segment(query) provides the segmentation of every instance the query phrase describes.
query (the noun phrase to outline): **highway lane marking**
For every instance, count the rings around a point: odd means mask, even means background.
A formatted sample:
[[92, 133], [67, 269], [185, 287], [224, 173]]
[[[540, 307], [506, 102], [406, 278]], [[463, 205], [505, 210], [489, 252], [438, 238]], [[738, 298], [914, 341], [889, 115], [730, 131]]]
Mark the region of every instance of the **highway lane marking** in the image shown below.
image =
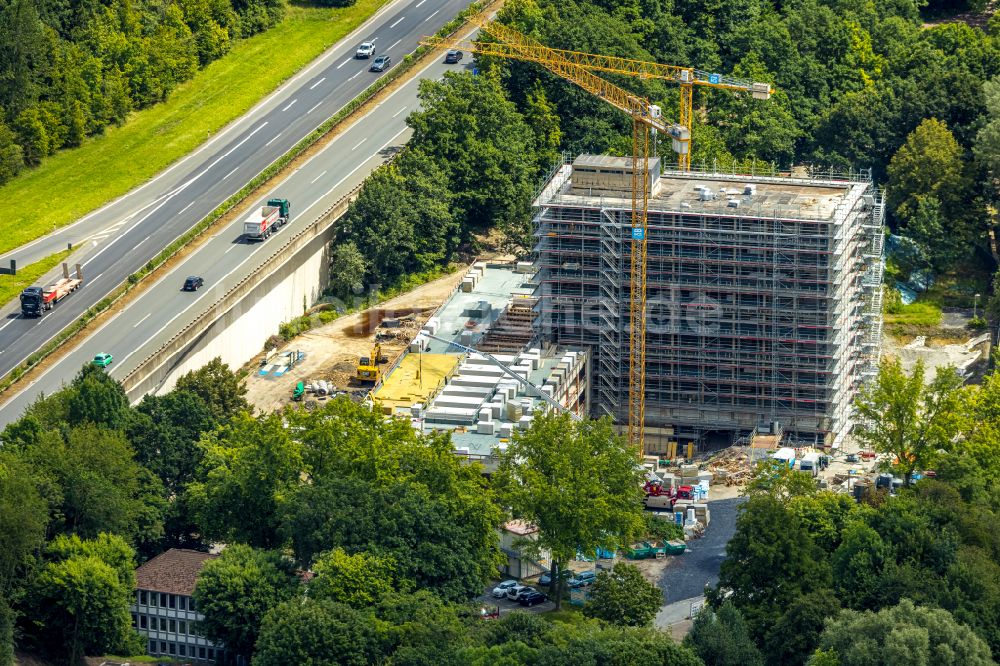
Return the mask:
[[229, 248], [223, 253], [225, 254], [229, 253], [229, 252], [237, 247], [237, 245], [235, 244], [231, 244], [230, 248]]
[[[348, 80], [350, 81], [358, 77], [361, 73], [361, 71], [360, 71], [353, 76]], [[362, 71], [364, 71], [363, 69]]]
[[423, 22], [427, 22], [428, 21], [436, 15], [440, 10], [436, 10], [436, 11], [432, 13], [432, 14], [425, 18]]
[[179, 212], [178, 215], [180, 215], [184, 213], [185, 212], [197, 202], [193, 201], [192, 201]]
[[389, 26], [389, 30], [397, 26], [399, 23], [405, 19], [405, 16], [401, 16], [401, 17]]
[[360, 147], [367, 139], [365, 139], [367, 138], [363, 139], [355, 146], [351, 149], [353, 151]]
[[276, 135], [270, 140], [265, 144], [265, 148], [269, 146], [282, 135], [282, 132], [280, 132]]
[[308, 110], [306, 115], [307, 115], [313, 111], [323, 103], [321, 100], [320, 102], [318, 102], [312, 107]]
[[416, 6], [415, 4], [415, 8], [419, 8], [426, 0], [420, 0], [420, 1]]
[[141, 319], [135, 324], [134, 323], [133, 328], [137, 327], [148, 318], [150, 317], [152, 313], [149, 313]]
[[323, 176], [327, 173], [327, 170], [324, 170], [315, 178], [311, 181], [310, 180], [310, 184], [314, 184]]
[[225, 176], [224, 176], [222, 180], [228, 179], [228, 178], [236, 172], [239, 168], [240, 167], [237, 167], [233, 169]]
[[132, 251], [134, 251], [141, 245], [148, 240], [151, 236], [148, 236], [142, 240], [138, 243], [132, 248]]
[[[326, 192], [315, 200], [298, 214], [300, 217], [322, 201], [355, 173], [374, 159], [378, 159], [378, 153], [390, 145], [401, 135], [410, 128], [403, 128], [387, 142], [371, 157], [361, 162]], [[245, 264], [264, 248], [263, 244], [246, 256], [243, 261], [238, 264], [215, 283], [224, 284], [226, 279]], [[159, 328], [161, 331], [168, 328], [175, 320], [186, 312], [200, 301], [204, 294], [200, 294], [192, 303], [177, 314]], [[120, 361], [118, 367], [121, 368], [131, 356], [140, 350], [141, 346], [134, 349]], [[58, 365], [53, 364], [38, 380]], [[226, 253], [235, 248], [235, 243]], [[101, 329], [92, 334], [97, 335]], [[153, 292], [145, 292], [144, 296]], [[111, 323], [110, 320], [105, 326]], [[167, 276], [162, 279], [165, 280]]]
[[387, 50], [391, 50], [393, 48], [401, 42], [401, 38], [400, 40], [397, 40], [394, 44], [390, 46]]
[[118, 236], [82, 264], [85, 267], [113, 245], [120, 239], [124, 237], [139, 225], [154, 214], [168, 202], [172, 197], [181, 192], [201, 177], [222, 160], [252, 138], [255, 134], [265, 127], [268, 123], [265, 121], [226, 153], [218, 158], [202, 171], [167, 195], [162, 202], [141, 218], [125, 231]]
[[[188, 162], [191, 158], [201, 154], [209, 148], [230, 135], [230, 131], [222, 131], [192, 153], [190, 153], [163, 172], [156, 177], [140, 186], [137, 190], [116, 199], [96, 210], [74, 223], [63, 228], [61, 231], [66, 231], [82, 223], [120, 203], [126, 199], [156, 182], [160, 181], [164, 177], [175, 170], [175, 168]], [[286, 90], [288, 85], [281, 87], [272, 94], [260, 102], [244, 116], [239, 119], [230, 129], [234, 129], [240, 125], [246, 120], [254, 120], [249, 116], [263, 108]], [[172, 191], [160, 195], [134, 212], [133, 215], [139, 214], [150, 207], [154, 206], [163, 199], [171, 196], [183, 190], [189, 184], [205, 173], [206, 170], [196, 176], [188, 183], [181, 186]], [[300, 79], [330, 56], [325, 54], [315, 61], [307, 68], [291, 79], [290, 83]], [[58, 366], [58, 364], [54, 364], [40, 376], [37, 380], [33, 380], [29, 385], [32, 386], [39, 382], [43, 381], [46, 376], [50, 374], [51, 370]], [[368, 23], [369, 26], [375, 18], [389, 10], [399, 2], [393, 2], [377, 12]], [[103, 325], [92, 335], [96, 336], [106, 327], [117, 320], [119, 314], [125, 310], [118, 313], [113, 318]], [[22, 251], [33, 245], [43, 242], [48, 238], [42, 237], [30, 243], [17, 248]], [[0, 407], [0, 411], [6, 411], [14, 401], [7, 401]], [[134, 246], [133, 250], [138, 248], [152, 236], [147, 236]], [[68, 353], [73, 354], [79, 351], [83, 345], [83, 341]], [[424, 69], [417, 73], [418, 78], [425, 71], [434, 65], [430, 62]], [[144, 220], [141, 220], [126, 231], [125, 236]], [[251, 133], [254, 134], [268, 124], [266, 120], [262, 125]], [[328, 191], [327, 195], [338, 187], [342, 183], [339, 183]], [[364, 162], [348, 175], [348, 177], [362, 167]], [[341, 42], [345, 42], [351, 39], [351, 35], [349, 35]], [[282, 135], [280, 134], [273, 138], [269, 144]], [[250, 138], [246, 139], [233, 149], [234, 150]], [[10, 325], [8, 323], [2, 326]], [[317, 156], [321, 154], [317, 152]], [[387, 142], [386, 146], [390, 145]]]
[[11, 319], [5, 324], [2, 326], [0, 326], [0, 331], [1, 331], [18, 319], [21, 317], [16, 317], [12, 319]]
[[403, 112], [407, 107], [405, 104], [404, 106], [399, 109], [392, 117], [393, 119], [395, 118]]
[[290, 102], [283, 108], [281, 110], [282, 112], [286, 111], [292, 107], [297, 101], [297, 97]]
[[[400, 2], [391, 2], [380, 9], [363, 24], [342, 39], [332, 48], [311, 63], [287, 82], [255, 105], [231, 125], [151, 179], [143, 183], [133, 190], [114, 199], [69, 225], [61, 228], [55, 233], [64, 233], [138, 194], [140, 192], [157, 183], [183, 165], [221, 141], [225, 140], [244, 123], [251, 124], [256, 120], [251, 116], [258, 112], [287, 90], [291, 84], [303, 77], [333, 55], [334, 48], [338, 45], [345, 44], [362, 30], [370, 27], [382, 16], [392, 10]], [[0, 260], [16, 252], [23, 252], [38, 244], [48, 240], [50, 233], [0, 256]], [[167, 194], [161, 194], [135, 212], [137, 214], [154, 205]], [[353, 59], [349, 57], [338, 69]]]
[[314, 89], [324, 81], [326, 80], [326, 77], [322, 77], [312, 85], [309, 89], [312, 90]]

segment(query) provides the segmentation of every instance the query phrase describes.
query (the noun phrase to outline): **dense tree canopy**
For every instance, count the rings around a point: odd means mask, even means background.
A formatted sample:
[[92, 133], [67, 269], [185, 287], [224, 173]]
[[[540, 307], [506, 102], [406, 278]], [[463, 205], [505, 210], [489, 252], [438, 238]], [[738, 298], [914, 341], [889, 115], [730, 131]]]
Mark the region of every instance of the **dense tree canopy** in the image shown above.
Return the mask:
[[[614, 430], [609, 419], [575, 422], [566, 414], [537, 416], [529, 429], [516, 434], [506, 451], [502, 452], [494, 483], [516, 518], [523, 519], [538, 527], [537, 547], [548, 549], [552, 553], [554, 579], [558, 586], [563, 579], [557, 572], [579, 552], [595, 554], [597, 548], [616, 550], [645, 528], [640, 496], [641, 477], [635, 463], [636, 453]], [[558, 606], [561, 598], [558, 588], [555, 592]]]
[[89, 135], [100, 133], [109, 125], [122, 123], [130, 111], [165, 100], [177, 85], [192, 77], [198, 68], [226, 54], [233, 41], [265, 30], [283, 17], [284, 3], [280, 0], [169, 0], [60, 2], [56, 0], [3, 0], [0, 9], [0, 184], [17, 174], [25, 164], [34, 165], [60, 148], [78, 146]]

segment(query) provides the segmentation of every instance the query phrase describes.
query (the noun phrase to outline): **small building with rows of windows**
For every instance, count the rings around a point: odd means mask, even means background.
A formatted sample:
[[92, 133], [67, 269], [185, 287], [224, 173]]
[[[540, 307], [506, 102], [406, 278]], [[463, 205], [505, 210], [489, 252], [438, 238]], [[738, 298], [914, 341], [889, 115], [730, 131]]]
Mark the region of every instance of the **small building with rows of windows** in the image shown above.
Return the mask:
[[137, 588], [131, 609], [133, 626], [146, 637], [148, 654], [154, 656], [167, 656], [201, 664], [222, 662], [225, 652], [222, 646], [213, 643], [196, 633], [196, 623], [204, 618], [196, 611], [193, 595], [198, 575], [206, 561], [217, 556], [208, 553], [184, 549], [171, 549], [146, 562], [136, 570]]

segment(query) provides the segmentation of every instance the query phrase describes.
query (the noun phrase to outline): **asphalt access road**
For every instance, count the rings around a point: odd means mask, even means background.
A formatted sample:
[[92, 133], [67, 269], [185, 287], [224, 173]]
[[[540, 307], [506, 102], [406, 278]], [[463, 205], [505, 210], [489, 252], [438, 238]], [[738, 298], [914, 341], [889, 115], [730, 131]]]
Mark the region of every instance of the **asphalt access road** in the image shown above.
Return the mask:
[[[0, 265], [13, 256], [21, 266], [65, 248], [68, 241], [83, 247], [68, 260], [83, 265], [85, 285], [40, 319], [22, 319], [17, 300], [0, 309], [0, 377], [9, 372], [161, 251], [164, 247], [185, 232], [384, 74], [369, 73], [370, 60], [356, 60], [353, 55], [360, 41], [375, 41], [377, 54], [389, 54], [397, 65], [407, 53], [414, 51], [422, 37], [433, 34], [467, 5], [469, 0], [397, 0], [327, 52], [256, 107], [222, 131], [215, 138], [144, 185], [71, 226], [0, 257]], [[366, 137], [365, 151], [379, 142], [382, 133], [374, 126]], [[39, 283], [49, 282], [62, 271], [54, 271]], [[350, 165], [339, 162], [329, 170]]]
[[[410, 131], [405, 124], [405, 117], [418, 106], [417, 91], [420, 78], [439, 78], [444, 72], [473, 67], [470, 63], [459, 65], [445, 65], [441, 56], [346, 130], [269, 192], [247, 206], [248, 211], [274, 196], [288, 198], [292, 206], [292, 222], [264, 242], [246, 243], [241, 238], [244, 215], [237, 216], [236, 221], [217, 231], [211, 239], [148, 288], [129, 305], [0, 407], [0, 428], [15, 419], [41, 394], [51, 394], [67, 382], [99, 352], [112, 353], [115, 360], [108, 370], [113, 377], [121, 379], [142, 360], [246, 275], [290, 236], [315, 219], [318, 214], [357, 185], [408, 139]], [[204, 277], [205, 286], [197, 292], [182, 292], [181, 287], [187, 274]], [[85, 293], [87, 289], [66, 299], [65, 304]]]
[[738, 505], [746, 498], [734, 498], [708, 502], [711, 521], [702, 538], [687, 542], [690, 551], [673, 558], [659, 582], [659, 587], [664, 591], [665, 605], [705, 594], [706, 585], [713, 586], [717, 584], [721, 564], [726, 555], [726, 547], [735, 532]]

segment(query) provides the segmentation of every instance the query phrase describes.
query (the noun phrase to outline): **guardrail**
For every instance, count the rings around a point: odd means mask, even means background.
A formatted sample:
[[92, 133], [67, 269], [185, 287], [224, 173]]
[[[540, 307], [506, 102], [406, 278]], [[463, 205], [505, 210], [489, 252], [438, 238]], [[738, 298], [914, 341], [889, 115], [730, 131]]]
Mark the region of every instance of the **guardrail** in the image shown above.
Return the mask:
[[[138, 284], [170, 259], [179, 251], [200, 236], [219, 220], [249, 198], [263, 185], [378, 94], [413, 68], [422, 56], [431, 51], [431, 47], [419, 46], [412, 52], [404, 56], [400, 64], [363, 91], [306, 137], [260, 172], [240, 190], [168, 246], [144, 266], [109, 291], [106, 297], [87, 310], [75, 321], [53, 337], [23, 362], [0, 377], [0, 396], [21, 378], [82, 331], [90, 322], [136, 288]], [[502, 0], [493, 0], [489, 2], [474, 2], [438, 31], [435, 36], [446, 37], [455, 34], [466, 25], [468, 17], [478, 14], [487, 7], [501, 4]]]
[[[149, 375], [162, 365], [163, 354], [178, 352], [241, 300], [251, 290], [263, 281], [310, 241], [322, 234], [348, 210], [349, 205], [357, 196], [364, 184], [356, 187], [325, 210], [311, 223], [289, 238], [221, 296], [203, 310], [155, 351], [148, 355], [119, 382], [127, 393], [147, 379]], [[383, 164], [390, 162], [390, 157]]]

